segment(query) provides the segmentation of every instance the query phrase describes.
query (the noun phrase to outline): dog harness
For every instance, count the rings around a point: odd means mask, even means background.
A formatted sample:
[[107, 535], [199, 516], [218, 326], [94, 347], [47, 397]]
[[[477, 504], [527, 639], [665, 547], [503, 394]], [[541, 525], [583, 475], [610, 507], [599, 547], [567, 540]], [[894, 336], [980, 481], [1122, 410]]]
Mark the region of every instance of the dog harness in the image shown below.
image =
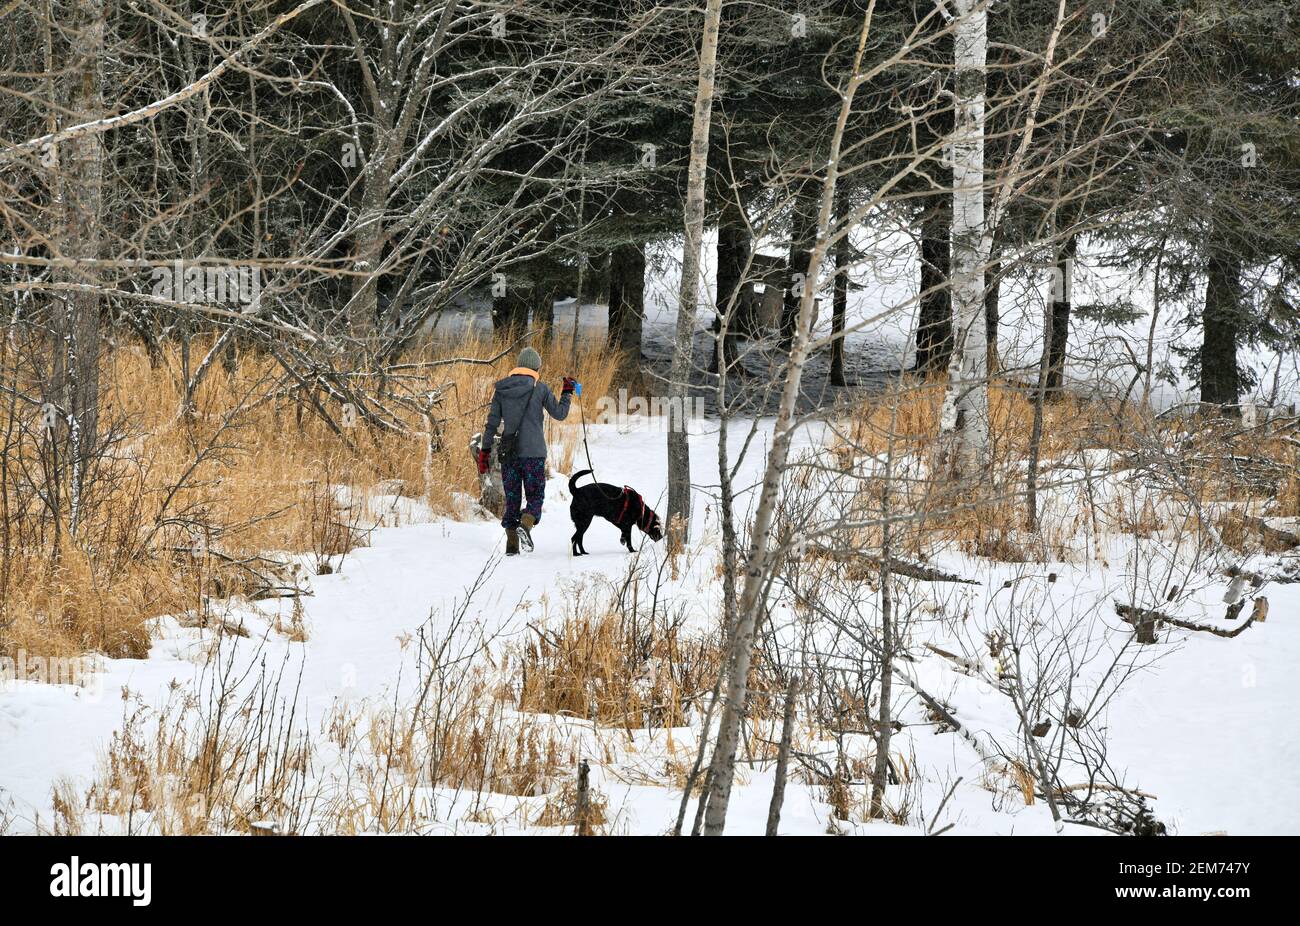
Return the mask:
[[643, 497], [629, 487], [625, 485], [623, 490], [624, 502], [623, 506], [618, 518], [618, 522], [622, 522], [624, 516], [628, 511], [632, 498], [634, 497], [639, 501], [640, 509], [635, 523], [640, 527], [645, 511], [645, 505]]

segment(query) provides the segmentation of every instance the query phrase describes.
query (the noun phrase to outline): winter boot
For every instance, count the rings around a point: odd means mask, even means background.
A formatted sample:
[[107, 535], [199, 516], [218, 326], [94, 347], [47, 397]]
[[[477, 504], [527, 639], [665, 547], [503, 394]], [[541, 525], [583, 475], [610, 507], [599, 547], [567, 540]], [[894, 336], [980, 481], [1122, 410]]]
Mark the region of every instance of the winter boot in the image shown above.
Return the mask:
[[525, 552], [532, 552], [534, 549], [534, 543], [531, 534], [531, 529], [535, 526], [536, 522], [534, 518], [531, 514], [526, 512], [521, 517], [520, 527], [522, 530], [522, 534], [519, 538], [522, 547]]
[[506, 557], [518, 555], [520, 548], [518, 531], [514, 528], [506, 528], [506, 549], [505, 553]]

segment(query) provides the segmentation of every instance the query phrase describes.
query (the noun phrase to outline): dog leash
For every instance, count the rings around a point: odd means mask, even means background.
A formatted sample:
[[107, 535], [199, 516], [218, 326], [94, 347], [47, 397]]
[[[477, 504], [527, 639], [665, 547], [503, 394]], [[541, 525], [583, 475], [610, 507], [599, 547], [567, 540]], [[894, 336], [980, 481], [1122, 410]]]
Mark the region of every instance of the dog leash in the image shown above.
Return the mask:
[[585, 408], [579, 402], [580, 413], [582, 428], [582, 438], [585, 456], [594, 481], [598, 489], [605, 498], [609, 499], [617, 497], [608, 495], [602, 489], [599, 481], [596, 477], [591, 459], [587, 435], [587, 428], [585, 418]]

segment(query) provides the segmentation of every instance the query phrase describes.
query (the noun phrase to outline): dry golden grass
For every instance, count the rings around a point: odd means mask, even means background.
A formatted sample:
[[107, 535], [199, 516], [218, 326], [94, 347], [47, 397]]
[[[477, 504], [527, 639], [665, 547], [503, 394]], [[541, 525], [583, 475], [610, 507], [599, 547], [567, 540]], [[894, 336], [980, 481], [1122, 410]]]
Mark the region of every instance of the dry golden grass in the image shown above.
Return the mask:
[[[7, 515], [0, 555], [0, 654], [65, 655], [95, 650], [111, 657], [143, 657], [148, 649], [147, 619], [201, 607], [204, 598], [256, 593], [254, 573], [230, 561], [275, 552], [311, 554], [322, 567], [364, 542], [380, 518], [366, 502], [373, 487], [425, 500], [435, 513], [454, 514], [458, 495], [477, 498], [477, 476], [468, 451], [469, 436], [483, 427], [493, 382], [512, 368], [517, 348], [493, 364], [427, 364], [454, 357], [492, 358], [502, 347], [472, 336], [424, 346], [402, 358], [401, 387], [408, 395], [443, 391], [436, 438], [430, 447], [428, 420], [415, 410], [392, 406], [410, 433], [388, 432], [361, 423], [337, 433], [308, 408], [312, 399], [278, 385], [279, 367], [272, 358], [247, 351], [232, 370], [214, 367], [193, 397], [193, 415], [181, 416], [180, 348], [168, 348], [154, 367], [140, 348], [118, 347], [105, 358], [101, 375], [101, 425], [114, 433], [109, 451], [95, 469], [75, 538], [69, 535], [66, 511], [55, 525], [38, 490], [44, 445], [37, 439], [14, 442], [7, 457], [9, 484], [2, 486]], [[536, 345], [546, 359], [542, 376], [557, 390], [561, 374], [574, 374], [584, 385], [584, 402], [608, 393], [620, 359], [602, 343], [581, 344], [571, 365], [572, 343], [559, 339]], [[565, 423], [548, 423], [552, 465], [566, 471], [581, 437], [576, 413]], [[340, 404], [317, 396], [336, 422], [342, 419]], [[14, 421], [14, 433], [40, 434], [30, 421]], [[9, 409], [0, 407], [0, 431], [8, 427]], [[208, 344], [194, 343], [191, 355], [202, 356]]]
[[614, 610], [607, 604], [570, 614], [559, 627], [539, 629], [523, 646], [517, 661], [520, 680], [519, 709], [527, 712], [572, 716], [615, 728], [674, 727], [685, 726], [685, 711], [690, 704], [699, 704], [717, 676], [721, 655], [716, 639], [689, 635], [665, 618], [651, 619]]
[[1293, 419], [1246, 428], [1237, 420], [1214, 419], [1198, 427], [1181, 426], [1166, 441], [1177, 452], [1180, 492], [1191, 497], [1198, 511], [1211, 521], [1225, 546], [1243, 553], [1285, 553], [1295, 548], [1294, 527], [1279, 530], [1268, 525], [1267, 518], [1296, 518], [1300, 513], [1300, 442], [1296, 441], [1297, 422]]
[[[541, 825], [564, 825], [573, 804], [572, 786], [579, 763], [579, 737], [553, 718], [515, 712], [496, 693], [490, 660], [457, 669], [450, 688], [441, 689], [436, 709], [425, 703], [396, 708], [365, 704], [354, 710], [340, 704], [322, 721], [320, 741], [296, 720], [301, 705], [276, 697], [293, 681], [282, 675], [267, 675], [250, 688], [222, 687], [218, 697], [176, 691], [156, 716], [137, 697], [126, 697], [124, 722], [104, 750], [91, 786], [80, 795], [71, 786], [55, 792], [58, 832], [87, 833], [82, 809], [101, 815], [103, 832], [175, 835], [250, 833], [260, 821], [273, 821], [280, 833], [414, 832], [430, 822], [429, 786], [476, 795], [475, 808], [487, 794], [546, 799]], [[592, 794], [590, 825], [603, 824], [603, 799]]]
[[68, 657], [92, 650], [116, 657], [143, 658], [148, 652], [149, 638], [144, 619], [184, 608], [186, 575], [146, 563], [119, 568], [111, 577], [97, 571], [85, 553], [74, 553], [54, 563], [44, 558], [28, 558], [12, 563], [16, 584], [8, 593], [4, 632], [0, 636], [0, 655], [11, 655], [23, 651], [36, 656]]
[[[920, 453], [932, 448], [939, 430], [939, 417], [946, 386], [942, 380], [908, 378], [899, 386], [865, 401], [847, 422], [850, 441], [868, 452]], [[1104, 447], [1115, 450], [1131, 449], [1134, 443], [1126, 437], [1141, 423], [1135, 406], [1089, 399], [1067, 394], [1044, 404], [1040, 457], [1044, 460], [1058, 459], [1082, 447]], [[989, 387], [989, 425], [991, 458], [995, 469], [1027, 458], [1034, 414], [1033, 394], [1030, 389], [996, 382]]]
[[[1283, 480], [1276, 497], [1276, 514], [1283, 517], [1300, 518], [1300, 456], [1293, 461], [1292, 473]], [[1293, 449], [1293, 456], [1297, 455]]]
[[600, 829], [608, 823], [608, 801], [604, 795], [592, 788], [585, 796], [580, 795], [576, 781], [566, 780], [559, 791], [548, 796], [541, 812], [532, 822], [534, 826], [572, 828], [580, 835], [600, 835]]
[[259, 696], [226, 705], [231, 710], [227, 717], [200, 709], [193, 698], [176, 691], [152, 723], [153, 713], [138, 699], [124, 693], [125, 717], [101, 756], [95, 779], [78, 801], [69, 787], [61, 802], [55, 790], [56, 831], [84, 834], [91, 832], [80, 819], [81, 807], [117, 821], [99, 820], [100, 831], [125, 834], [191, 835], [249, 831], [263, 817], [292, 822], [302, 814], [302, 785], [313, 761], [311, 741], [290, 731], [284, 706]]
[[[992, 383], [989, 392], [990, 467], [977, 481], [933, 477], [926, 474], [944, 470], [938, 424], [946, 386], [942, 381], [907, 379], [898, 387], [864, 402], [845, 423], [845, 435], [830, 448], [844, 466], [850, 464], [857, 453], [882, 454], [924, 462], [925, 469], [897, 473], [890, 492], [894, 512], [909, 511], [917, 516], [894, 529], [894, 543], [908, 554], [924, 558], [940, 547], [955, 547], [971, 555], [1007, 562], [1033, 561], [1046, 558], [1067, 559], [1078, 520], [1061, 511], [1043, 513], [1035, 530], [1029, 530], [1025, 493], [1025, 462], [1029, 454], [1034, 415], [1033, 391], [1007, 383]], [[1065, 395], [1044, 404], [1040, 456], [1040, 486], [1050, 483], [1052, 466], [1077, 464], [1086, 449], [1103, 448], [1121, 454], [1140, 449], [1140, 435], [1153, 431], [1134, 406]], [[883, 514], [880, 479], [865, 479], [854, 514], [865, 521]], [[880, 546], [879, 530], [867, 530], [860, 539], [865, 547]]]

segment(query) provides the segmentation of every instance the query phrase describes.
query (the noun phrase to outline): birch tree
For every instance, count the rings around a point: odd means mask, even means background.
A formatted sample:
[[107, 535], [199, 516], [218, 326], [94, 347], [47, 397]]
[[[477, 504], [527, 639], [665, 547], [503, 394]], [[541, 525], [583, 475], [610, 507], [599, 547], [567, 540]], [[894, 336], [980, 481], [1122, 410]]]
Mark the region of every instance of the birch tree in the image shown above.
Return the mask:
[[955, 123], [951, 148], [953, 169], [952, 215], [951, 296], [955, 326], [955, 341], [949, 368], [949, 385], [941, 415], [941, 431], [954, 435], [953, 464], [958, 469], [987, 462], [988, 438], [987, 338], [984, 308], [984, 272], [992, 242], [985, 223], [984, 132], [987, 43], [987, 0], [957, 0], [954, 45]]
[[684, 413], [693, 363], [693, 340], [699, 294], [701, 253], [705, 214], [705, 185], [709, 146], [709, 134], [715, 81], [719, 26], [723, 4], [721, 0], [708, 0], [701, 38], [698, 80], [693, 119], [684, 216], [685, 236], [674, 345], [668, 388], [671, 408], [680, 410], [675, 420], [670, 422], [667, 438], [668, 484], [668, 522], [675, 541], [685, 542], [690, 514], [690, 462], [688, 438]]
[[[1066, 21], [1066, 0], [1059, 0], [1053, 25], [1044, 49], [1042, 74], [1032, 82], [1019, 137], [1005, 166], [998, 171], [996, 183], [987, 182], [984, 159], [989, 0], [957, 0], [954, 41], [954, 64], [953, 203], [951, 282], [955, 335], [947, 389], [940, 417], [940, 433], [952, 436], [951, 465], [959, 473], [988, 463], [988, 362], [990, 354], [986, 321], [986, 272], [990, 267], [994, 235], [1014, 199], [1047, 174], [1039, 168], [1026, 166], [1045, 92], [1059, 69], [1054, 55]], [[1103, 87], [1080, 108], [1104, 99], [1108, 88]], [[986, 215], [985, 194], [991, 194]]]

